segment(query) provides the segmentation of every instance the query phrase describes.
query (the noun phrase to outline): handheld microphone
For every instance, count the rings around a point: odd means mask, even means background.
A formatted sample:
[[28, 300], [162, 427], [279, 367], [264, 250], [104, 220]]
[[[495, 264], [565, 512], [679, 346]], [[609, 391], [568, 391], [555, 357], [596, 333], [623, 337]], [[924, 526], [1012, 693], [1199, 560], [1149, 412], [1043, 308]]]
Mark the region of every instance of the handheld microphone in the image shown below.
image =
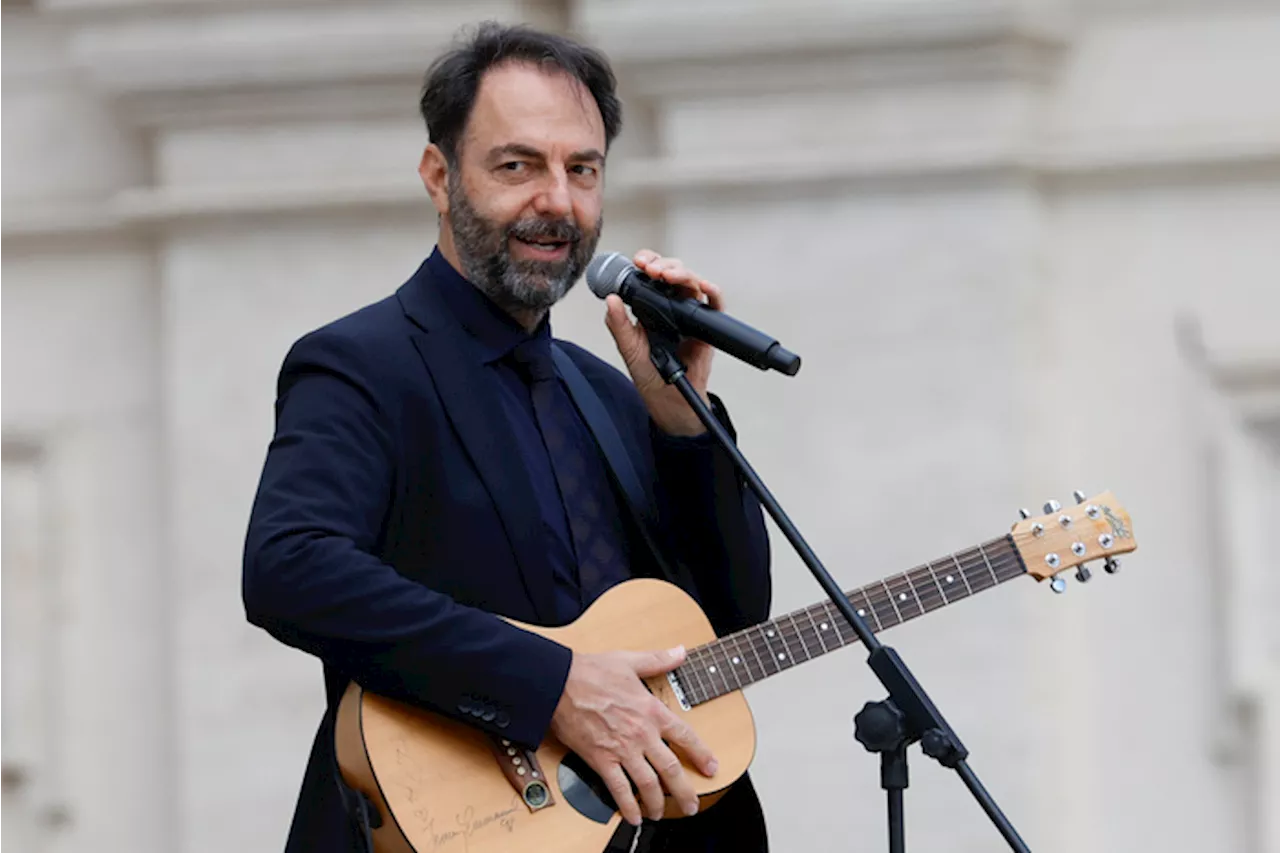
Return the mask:
[[601, 299], [615, 293], [636, 312], [642, 323], [656, 319], [682, 335], [700, 340], [762, 370], [774, 369], [788, 376], [796, 375], [801, 365], [800, 357], [782, 347], [777, 340], [721, 312], [714, 310], [692, 298], [681, 296], [675, 288], [647, 277], [624, 255], [615, 252], [596, 256], [587, 267], [586, 278], [590, 290]]

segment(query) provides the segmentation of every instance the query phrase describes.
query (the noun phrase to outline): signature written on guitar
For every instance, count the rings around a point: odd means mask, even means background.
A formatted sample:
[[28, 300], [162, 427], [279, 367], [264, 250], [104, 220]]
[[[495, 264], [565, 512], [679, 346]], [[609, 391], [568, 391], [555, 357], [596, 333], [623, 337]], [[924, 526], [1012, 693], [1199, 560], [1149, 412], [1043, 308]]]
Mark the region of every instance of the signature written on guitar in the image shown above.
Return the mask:
[[515, 819], [520, 806], [515, 805], [506, 809], [491, 812], [477, 816], [475, 808], [471, 805], [455, 815], [455, 828], [437, 830], [435, 817], [428, 808], [415, 809], [415, 814], [421, 820], [432, 850], [440, 849], [459, 839], [468, 839], [477, 833], [490, 828], [500, 828], [509, 833], [513, 831]]

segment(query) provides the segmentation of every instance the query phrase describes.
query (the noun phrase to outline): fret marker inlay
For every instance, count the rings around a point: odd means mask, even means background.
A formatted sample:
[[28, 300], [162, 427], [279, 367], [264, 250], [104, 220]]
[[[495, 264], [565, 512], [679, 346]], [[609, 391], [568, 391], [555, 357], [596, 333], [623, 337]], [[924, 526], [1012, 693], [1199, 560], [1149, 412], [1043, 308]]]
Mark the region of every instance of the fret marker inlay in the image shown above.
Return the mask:
[[[691, 651], [689, 666], [678, 671], [690, 708], [740, 689], [825, 653], [858, 642], [845, 628], [829, 605], [824, 603], [748, 628]], [[951, 573], [940, 573], [931, 562], [894, 577], [891, 586], [887, 578], [844, 594], [863, 604], [854, 611], [877, 631], [902, 623], [1023, 573], [1025, 569], [1009, 536], [945, 558], [953, 564]], [[900, 608], [901, 604], [915, 602], [916, 608]], [[839, 642], [827, 642], [828, 633]]]

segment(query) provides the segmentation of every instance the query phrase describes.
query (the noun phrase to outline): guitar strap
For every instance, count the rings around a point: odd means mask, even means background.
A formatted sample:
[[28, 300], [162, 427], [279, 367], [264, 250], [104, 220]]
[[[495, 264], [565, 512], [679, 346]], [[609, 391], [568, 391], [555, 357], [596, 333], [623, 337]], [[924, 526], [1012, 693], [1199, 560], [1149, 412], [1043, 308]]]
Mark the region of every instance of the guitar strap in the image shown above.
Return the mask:
[[663, 554], [659, 545], [656, 499], [651, 488], [638, 476], [632, 459], [611, 416], [597, 393], [572, 359], [556, 341], [552, 342], [552, 354], [556, 368], [578, 410], [601, 451], [612, 479], [623, 496], [627, 509], [664, 578], [677, 586], [685, 587], [673, 567]]

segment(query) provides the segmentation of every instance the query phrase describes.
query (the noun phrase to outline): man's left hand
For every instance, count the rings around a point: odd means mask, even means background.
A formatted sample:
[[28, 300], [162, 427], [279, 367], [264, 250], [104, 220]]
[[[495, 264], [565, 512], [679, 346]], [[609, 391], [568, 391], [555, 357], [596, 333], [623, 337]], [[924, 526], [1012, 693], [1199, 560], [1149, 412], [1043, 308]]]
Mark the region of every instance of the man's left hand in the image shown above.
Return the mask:
[[[704, 426], [676, 388], [666, 383], [651, 362], [648, 339], [644, 327], [629, 318], [625, 305], [616, 294], [606, 298], [606, 324], [614, 338], [621, 356], [655, 423], [668, 435], [693, 436], [705, 432]], [[645, 248], [634, 255], [633, 262], [641, 271], [654, 280], [661, 280], [680, 289], [687, 296], [704, 301], [712, 309], [723, 310], [723, 296], [719, 287], [695, 275], [677, 258], [665, 258]], [[677, 349], [677, 355], [686, 368], [686, 377], [705, 402], [714, 348], [701, 341], [685, 338]]]

